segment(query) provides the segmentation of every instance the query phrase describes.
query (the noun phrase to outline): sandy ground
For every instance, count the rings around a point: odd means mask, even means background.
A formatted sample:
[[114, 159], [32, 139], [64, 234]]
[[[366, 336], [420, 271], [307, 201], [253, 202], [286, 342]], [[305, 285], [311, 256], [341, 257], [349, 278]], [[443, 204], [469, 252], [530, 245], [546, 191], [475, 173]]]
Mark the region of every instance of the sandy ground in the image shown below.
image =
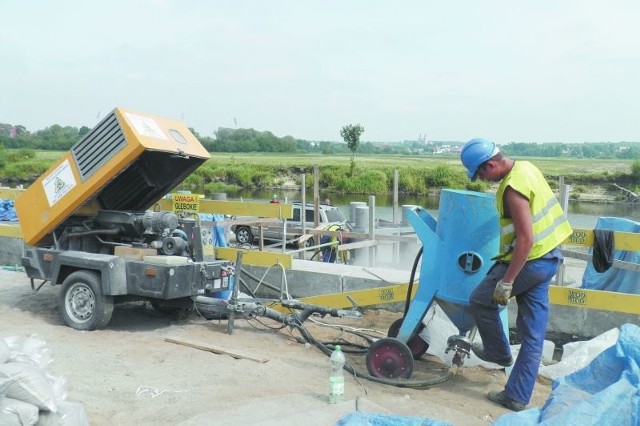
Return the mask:
[[[236, 320], [233, 335], [226, 334], [227, 321], [207, 321], [193, 313], [185, 317], [167, 316], [142, 303], [119, 304], [107, 329], [90, 332], [76, 331], [63, 324], [57, 309], [57, 289], [47, 284], [34, 294], [23, 272], [0, 270], [2, 289], [0, 300], [0, 336], [26, 337], [35, 334], [45, 339], [54, 359], [46, 369], [49, 374], [65, 377], [68, 384], [68, 399], [80, 402], [84, 405], [91, 425], [232, 425], [240, 424], [281, 425], [332, 425], [344, 414], [357, 410], [437, 419], [455, 425], [474, 425], [487, 424], [509, 411], [488, 401], [484, 396], [489, 390], [501, 389], [506, 379], [504, 371], [465, 366], [453, 379], [425, 389], [394, 387], [346, 375], [346, 401], [336, 405], [327, 404], [328, 373], [329, 359], [316, 347], [298, 342], [299, 333], [279, 328], [277, 323], [265, 318], [258, 321]], [[332, 319], [331, 323], [385, 332], [398, 314], [385, 311], [368, 311], [361, 320]], [[345, 339], [350, 342], [363, 343], [353, 335], [307, 321], [305, 325], [316, 338], [322, 341]], [[434, 377], [443, 371], [443, 365], [426, 356], [416, 364], [414, 378]], [[166, 337], [234, 352], [247, 358], [217, 354], [167, 342]], [[550, 391], [549, 385], [538, 383], [531, 405], [542, 406]], [[347, 360], [355, 365], [364, 365], [364, 356], [349, 354]], [[268, 360], [260, 362], [248, 358]]]

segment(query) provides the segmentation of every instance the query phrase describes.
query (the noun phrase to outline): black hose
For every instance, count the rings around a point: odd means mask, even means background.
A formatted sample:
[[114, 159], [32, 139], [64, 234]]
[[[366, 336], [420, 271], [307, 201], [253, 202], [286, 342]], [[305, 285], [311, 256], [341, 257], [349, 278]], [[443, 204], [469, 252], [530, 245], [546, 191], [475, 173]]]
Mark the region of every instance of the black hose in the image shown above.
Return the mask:
[[[453, 374], [448, 370], [443, 376], [428, 380], [413, 380], [384, 378], [376, 377], [358, 370], [350, 364], [345, 363], [345, 369], [356, 378], [363, 378], [371, 381], [398, 387], [417, 388], [424, 388], [443, 383], [449, 379]], [[316, 346], [326, 355], [330, 357], [333, 351], [325, 344], [316, 340], [303, 324], [303, 319], [298, 316], [298, 321], [287, 321], [287, 315], [275, 310], [268, 308], [261, 314], [286, 326], [287, 325], [298, 330], [304, 339], [308, 342]], [[370, 342], [370, 336], [364, 337], [362, 333], [352, 332]], [[363, 351], [365, 350], [363, 345]]]
[[417, 254], [412, 267], [407, 293], [405, 304], [405, 307], [403, 315], [403, 320], [406, 315], [409, 309], [411, 297], [417, 266], [423, 253], [423, 246], [421, 246]]
[[[451, 371], [447, 370], [445, 374], [436, 378], [428, 380], [413, 380], [382, 378], [371, 375], [360, 371], [350, 364], [345, 363], [344, 369], [346, 370], [357, 378], [362, 378], [371, 381], [398, 387], [415, 388], [424, 388], [443, 383], [449, 379], [452, 375]], [[302, 324], [295, 326], [308, 342], [313, 344], [319, 348], [324, 354], [330, 357], [332, 352], [328, 347], [314, 338]]]
[[317, 250], [316, 250], [309, 260], [313, 261], [316, 256], [321, 253], [321, 250], [319, 249]]
[[[379, 383], [398, 387], [415, 388], [424, 388], [443, 383], [452, 377], [452, 373], [448, 370], [443, 376], [428, 380], [414, 380], [382, 378], [374, 376], [360, 371], [350, 364], [345, 363], [344, 369], [356, 377]], [[332, 350], [324, 344], [315, 339], [302, 323], [299, 323], [294, 326], [308, 342], [315, 345], [327, 356], [331, 356]], [[403, 319], [409, 308], [410, 302], [417, 266], [423, 253], [423, 247], [420, 247], [412, 268], [406, 299], [405, 309]], [[261, 282], [259, 278], [245, 270], [241, 271], [257, 282]], [[266, 287], [279, 291], [280, 290], [276, 287], [263, 281], [262, 282]], [[355, 333], [361, 337], [365, 337], [359, 334]], [[314, 256], [320, 252], [319, 250]]]

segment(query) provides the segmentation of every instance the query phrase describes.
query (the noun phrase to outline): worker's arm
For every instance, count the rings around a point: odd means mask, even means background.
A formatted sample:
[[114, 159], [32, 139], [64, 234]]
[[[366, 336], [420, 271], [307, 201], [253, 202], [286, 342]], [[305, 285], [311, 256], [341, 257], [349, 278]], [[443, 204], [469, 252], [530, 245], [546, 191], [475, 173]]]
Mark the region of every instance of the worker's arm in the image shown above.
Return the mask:
[[513, 283], [526, 262], [534, 242], [532, 220], [530, 209], [529, 200], [521, 194], [510, 187], [505, 190], [503, 201], [511, 217], [514, 227], [516, 238], [511, 260], [503, 278], [503, 282]]

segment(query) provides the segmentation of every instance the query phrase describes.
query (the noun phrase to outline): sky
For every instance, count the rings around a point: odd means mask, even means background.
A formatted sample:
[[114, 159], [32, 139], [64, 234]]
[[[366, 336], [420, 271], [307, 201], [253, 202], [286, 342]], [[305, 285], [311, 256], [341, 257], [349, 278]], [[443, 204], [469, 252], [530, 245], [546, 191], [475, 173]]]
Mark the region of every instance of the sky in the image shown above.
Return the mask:
[[106, 1], [66, 0], [1, 0], [0, 9], [0, 123], [19, 124], [34, 132], [52, 125], [92, 127], [116, 106], [181, 120], [204, 136], [212, 136], [219, 127], [248, 128], [311, 141], [341, 141], [340, 130], [346, 124], [361, 124], [365, 129], [360, 141], [395, 142], [425, 137], [431, 141], [464, 141], [479, 136], [498, 142], [598, 142], [640, 141], [640, 2], [634, 0], [443, 1], [439, 0], [112, 0]]

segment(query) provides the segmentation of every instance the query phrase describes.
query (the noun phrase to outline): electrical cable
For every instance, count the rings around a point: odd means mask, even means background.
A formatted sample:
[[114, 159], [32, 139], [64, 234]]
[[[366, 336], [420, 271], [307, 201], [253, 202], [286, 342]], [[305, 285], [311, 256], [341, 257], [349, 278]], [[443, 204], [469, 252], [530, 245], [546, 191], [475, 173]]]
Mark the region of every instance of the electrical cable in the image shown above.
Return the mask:
[[[449, 369], [442, 376], [427, 380], [414, 380], [383, 378], [377, 377], [360, 371], [350, 364], [345, 363], [344, 369], [350, 373], [356, 378], [363, 378], [370, 381], [399, 387], [414, 388], [424, 388], [443, 383], [451, 378], [453, 374]], [[331, 356], [332, 350], [324, 343], [317, 341], [303, 324], [291, 324], [291, 327], [296, 328], [307, 342], [313, 344], [321, 350], [327, 356]], [[409, 307], [417, 266], [423, 253], [423, 247], [420, 247], [413, 264], [407, 294], [403, 319], [406, 315]], [[275, 291], [281, 292], [281, 289], [264, 281], [267, 273], [274, 266], [280, 266], [285, 274], [284, 268], [279, 264], [274, 264], [268, 268], [261, 279], [245, 270], [241, 271], [259, 284], [252, 292], [257, 292], [258, 288], [262, 285]], [[357, 333], [353, 333], [366, 340], [373, 339], [371, 336], [364, 337], [362, 332]], [[355, 344], [340, 342], [341, 345], [357, 346]], [[287, 288], [286, 294], [288, 298], [291, 298]], [[278, 331], [278, 329], [266, 326], [269, 328]], [[260, 321], [257, 321], [264, 326], [266, 325]], [[284, 324], [280, 329], [286, 328]], [[286, 274], [285, 276], [285, 286], [286, 284]]]
[[[363, 373], [350, 364], [345, 363], [344, 369], [346, 370], [357, 378], [363, 378], [370, 381], [399, 387], [414, 388], [424, 388], [443, 383], [451, 378], [453, 373], [449, 370], [441, 376], [433, 379], [425, 380], [412, 380], [398, 379], [382, 378]], [[319, 348], [324, 354], [330, 357], [332, 352], [332, 350], [322, 343], [316, 340], [306, 328], [301, 324], [295, 326], [298, 330], [308, 342], [313, 344]]]
[[413, 264], [410, 276], [405, 304], [404, 314], [403, 315], [403, 320], [406, 315], [409, 309], [410, 304], [411, 296], [413, 289], [414, 282], [417, 266], [423, 253], [423, 246], [421, 246], [417, 254]]
[[[388, 378], [382, 378], [370, 375], [359, 370], [351, 364], [345, 363], [345, 370], [352, 374], [356, 379], [360, 378], [379, 383], [398, 387], [415, 388], [424, 388], [443, 383], [452, 377], [453, 373], [449, 370], [443, 375], [433, 379], [423, 380], [392, 379]], [[266, 328], [277, 332], [284, 329], [297, 329], [302, 336], [302, 339], [296, 338], [298, 342], [312, 344], [319, 348], [324, 354], [330, 357], [332, 352], [331, 348], [338, 344], [342, 346], [349, 346], [362, 348], [361, 352], [366, 352], [365, 346], [345, 341], [323, 343], [317, 340], [302, 323], [291, 323], [287, 324], [281, 323], [281, 327], [270, 327], [260, 321], [255, 317], [244, 318], [252, 327], [257, 328], [248, 320], [253, 319]], [[357, 331], [343, 330], [357, 335], [361, 338], [364, 333]], [[349, 353], [357, 353], [356, 350], [348, 350]]]

